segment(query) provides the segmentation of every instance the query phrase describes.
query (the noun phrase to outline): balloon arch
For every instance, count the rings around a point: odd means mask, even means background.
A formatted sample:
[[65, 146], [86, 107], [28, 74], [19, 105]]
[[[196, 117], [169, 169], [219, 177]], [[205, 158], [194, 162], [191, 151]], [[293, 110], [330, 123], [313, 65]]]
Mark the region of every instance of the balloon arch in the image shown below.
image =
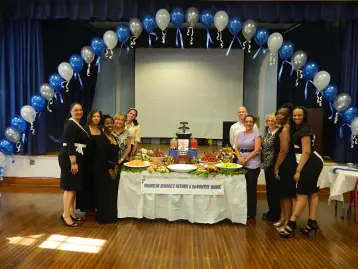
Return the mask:
[[[278, 53], [282, 61], [278, 77], [279, 81], [285, 64], [291, 65], [291, 74], [296, 70], [296, 87], [300, 79], [306, 79], [305, 95], [307, 99], [307, 86], [312, 83], [316, 89], [317, 103], [322, 106], [322, 98], [328, 102], [332, 113], [328, 119], [332, 119], [335, 110], [334, 122], [337, 123], [341, 115], [341, 137], [343, 127], [348, 126], [351, 130], [351, 147], [357, 144], [358, 128], [358, 113], [357, 108], [351, 105], [351, 98], [349, 94], [345, 93], [338, 94], [338, 89], [336, 85], [330, 83], [330, 74], [325, 71], [320, 71], [317, 62], [307, 61], [306, 52], [299, 50], [295, 52], [295, 45], [290, 41], [284, 41], [282, 35], [277, 32], [270, 34], [266, 28], [258, 28], [253, 20], [242, 21], [238, 16], [229, 17], [225, 11], [218, 11], [215, 15], [211, 10], [206, 9], [199, 13], [198, 9], [191, 7], [185, 12], [180, 8], [174, 8], [171, 13], [164, 9], [160, 9], [155, 16], [148, 14], [143, 17], [142, 21], [136, 18], [131, 19], [129, 24], [118, 24], [115, 32], [110, 30], [106, 31], [102, 38], [94, 37], [89, 45], [82, 48], [80, 55], [75, 54], [70, 57], [68, 62], [61, 63], [58, 67], [58, 73], [51, 74], [48, 82], [41, 85], [38, 94], [31, 96], [30, 105], [23, 106], [20, 111], [20, 115], [15, 116], [10, 120], [10, 125], [5, 131], [6, 138], [0, 140], [0, 180], [8, 156], [13, 155], [15, 151], [20, 152], [21, 144], [25, 142], [25, 133], [28, 122], [33, 135], [35, 135], [34, 121], [37, 115], [47, 109], [50, 113], [53, 99], [62, 101], [61, 91], [64, 87], [68, 93], [69, 82], [73, 77], [78, 80], [82, 88], [82, 80], [79, 73], [82, 69], [85, 61], [87, 65], [87, 76], [90, 76], [90, 67], [97, 55], [96, 64], [100, 72], [100, 57], [104, 54], [107, 58], [113, 59], [113, 49], [120, 43], [120, 54], [124, 46], [128, 50], [136, 45], [136, 40], [142, 33], [143, 28], [148, 33], [148, 46], [152, 47], [153, 38], [157, 41], [158, 37], [154, 31], [157, 26], [162, 32], [161, 42], [166, 43], [166, 31], [171, 21], [176, 29], [176, 46], [184, 50], [182, 33], [180, 28], [185, 20], [188, 24], [187, 35], [190, 39], [190, 45], [193, 45], [195, 26], [200, 22], [207, 31], [206, 45], [207, 49], [213, 42], [209, 30], [213, 23], [217, 30], [217, 39], [220, 43], [221, 48], [223, 48], [222, 31], [227, 27], [233, 36], [226, 54], [227, 57], [236, 39], [242, 48], [250, 53], [252, 38], [260, 48], [253, 57], [254, 59], [260, 52], [265, 51], [264, 47], [266, 44], [270, 52], [270, 65], [274, 64]], [[242, 44], [238, 35], [241, 31], [245, 40]]]

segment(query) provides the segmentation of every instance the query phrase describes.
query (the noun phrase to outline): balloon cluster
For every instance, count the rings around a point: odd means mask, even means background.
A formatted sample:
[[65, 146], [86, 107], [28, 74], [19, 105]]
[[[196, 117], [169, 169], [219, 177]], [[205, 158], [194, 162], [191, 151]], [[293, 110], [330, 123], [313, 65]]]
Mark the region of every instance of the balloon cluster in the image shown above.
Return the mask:
[[[5, 131], [5, 139], [0, 140], [0, 179], [6, 162], [6, 156], [14, 153], [16, 147], [18, 153], [25, 141], [25, 133], [27, 126], [27, 121], [30, 125], [30, 129], [35, 135], [34, 122], [41, 112], [45, 110], [47, 101], [47, 110], [51, 112], [50, 107], [54, 99], [63, 103], [61, 92], [64, 87], [69, 92], [69, 83], [73, 76], [79, 81], [81, 88], [83, 88], [80, 74], [85, 62], [87, 66], [87, 76], [90, 76], [91, 65], [97, 56], [96, 65], [100, 73], [100, 59], [104, 52], [106, 57], [113, 59], [113, 49], [120, 43], [120, 55], [122, 48], [126, 46], [127, 52], [136, 45], [136, 41], [144, 29], [148, 34], [148, 45], [152, 47], [152, 35], [158, 41], [158, 37], [154, 30], [157, 26], [162, 32], [162, 43], [166, 43], [166, 31], [171, 21], [177, 30], [176, 39], [176, 46], [184, 49], [182, 34], [180, 28], [185, 20], [188, 24], [187, 35], [190, 39], [190, 45], [193, 45], [194, 35], [194, 29], [197, 23], [201, 23], [207, 31], [206, 47], [209, 48], [209, 44], [213, 43], [209, 30], [214, 25], [217, 30], [217, 39], [220, 43], [220, 47], [223, 48], [222, 31], [228, 28], [233, 37], [226, 53], [227, 57], [236, 39], [244, 50], [251, 52], [251, 42], [253, 38], [259, 48], [253, 58], [257, 56], [261, 50], [265, 53], [266, 43], [270, 53], [269, 64], [274, 66], [277, 53], [283, 61], [279, 73], [279, 81], [285, 64], [289, 64], [291, 68], [291, 75], [295, 69], [297, 75], [296, 86], [303, 77], [306, 81], [305, 95], [307, 99], [307, 88], [310, 82], [316, 88], [317, 102], [321, 107], [322, 98], [328, 102], [332, 113], [331, 118], [336, 110], [334, 122], [337, 123], [340, 115], [342, 119], [341, 133], [344, 126], [349, 126], [351, 130], [351, 146], [357, 145], [358, 127], [358, 113], [357, 108], [351, 105], [351, 97], [345, 93], [338, 94], [337, 86], [330, 84], [330, 74], [325, 71], [319, 71], [318, 64], [312, 61], [307, 62], [307, 54], [302, 50], [295, 51], [295, 45], [290, 41], [284, 41], [282, 35], [277, 32], [270, 34], [267, 28], [257, 28], [256, 22], [252, 20], [242, 21], [240, 17], [235, 16], [229, 17], [225, 11], [219, 11], [214, 14], [212, 10], [206, 9], [200, 12], [195, 7], [191, 7], [185, 12], [180, 8], [174, 8], [171, 13], [164, 9], [160, 9], [155, 16], [147, 13], [141, 20], [137, 18], [130, 19], [129, 24], [119, 24], [115, 31], [109, 30], [104, 33], [103, 38], [95, 37], [90, 41], [90, 46], [84, 46], [79, 54], [75, 54], [70, 57], [68, 62], [62, 62], [57, 68], [58, 73], [54, 73], [49, 76], [48, 83], [44, 83], [40, 86], [39, 93], [32, 96], [30, 100], [31, 105], [26, 105], [21, 108], [20, 114], [13, 117], [10, 122], [10, 126]], [[241, 31], [245, 40], [242, 44], [238, 36]]]

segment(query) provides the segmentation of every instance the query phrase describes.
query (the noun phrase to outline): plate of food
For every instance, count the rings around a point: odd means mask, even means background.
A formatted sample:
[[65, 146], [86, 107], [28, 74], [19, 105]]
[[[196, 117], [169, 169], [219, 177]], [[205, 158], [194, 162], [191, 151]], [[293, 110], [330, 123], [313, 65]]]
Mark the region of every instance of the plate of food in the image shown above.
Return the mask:
[[131, 168], [143, 168], [148, 167], [150, 166], [150, 162], [149, 161], [133, 160], [132, 161], [124, 163], [124, 166]]
[[151, 159], [152, 161], [156, 163], [160, 163], [163, 162], [164, 158], [166, 157], [163, 151], [159, 149], [155, 150], [148, 151], [148, 155]]
[[200, 160], [200, 162], [207, 164], [217, 164], [219, 161], [219, 159], [215, 156], [212, 154], [209, 153], [207, 154], [203, 157]]
[[220, 163], [216, 164], [216, 166], [217, 167], [221, 170], [232, 171], [237, 170], [243, 167], [242, 165], [234, 163]]
[[168, 169], [174, 172], [184, 173], [188, 173], [193, 171], [197, 169], [197, 166], [190, 164], [172, 164], [167, 166]]

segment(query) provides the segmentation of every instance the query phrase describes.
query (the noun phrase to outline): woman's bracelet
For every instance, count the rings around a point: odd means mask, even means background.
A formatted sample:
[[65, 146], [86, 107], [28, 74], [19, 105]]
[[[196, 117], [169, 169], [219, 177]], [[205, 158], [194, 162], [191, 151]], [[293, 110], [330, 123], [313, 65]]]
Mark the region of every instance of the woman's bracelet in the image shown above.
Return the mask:
[[76, 165], [77, 164], [76, 161], [71, 161], [71, 165]]

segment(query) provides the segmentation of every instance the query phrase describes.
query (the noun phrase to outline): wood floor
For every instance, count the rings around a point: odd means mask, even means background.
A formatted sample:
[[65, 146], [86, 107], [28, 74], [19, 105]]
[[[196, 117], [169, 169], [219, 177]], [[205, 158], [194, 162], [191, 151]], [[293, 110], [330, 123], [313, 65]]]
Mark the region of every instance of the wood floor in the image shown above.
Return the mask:
[[[170, 222], [163, 220], [136, 220], [132, 219], [120, 220], [117, 224], [103, 225], [94, 224], [93, 219], [86, 219], [78, 228], [67, 228], [60, 221], [62, 194], [57, 187], [4, 187], [0, 188], [1, 195], [0, 202], [0, 269], [21, 268], [123, 268], [127, 269], [146, 268], [164, 269], [179, 268], [210, 268], [214, 269], [229, 268], [315, 268], [324, 269], [328, 268], [341, 269], [358, 268], [358, 225], [351, 219], [342, 220], [334, 215], [334, 204], [328, 206], [325, 198], [320, 205], [319, 212], [320, 229], [317, 236], [305, 237], [296, 232], [296, 238], [282, 239], [277, 236], [272, 224], [259, 219], [250, 221], [248, 226], [240, 225], [225, 221], [213, 225], [193, 224], [186, 221]], [[266, 211], [266, 201], [260, 200], [258, 204], [258, 215]], [[297, 224], [302, 227], [306, 221], [307, 211]]]

